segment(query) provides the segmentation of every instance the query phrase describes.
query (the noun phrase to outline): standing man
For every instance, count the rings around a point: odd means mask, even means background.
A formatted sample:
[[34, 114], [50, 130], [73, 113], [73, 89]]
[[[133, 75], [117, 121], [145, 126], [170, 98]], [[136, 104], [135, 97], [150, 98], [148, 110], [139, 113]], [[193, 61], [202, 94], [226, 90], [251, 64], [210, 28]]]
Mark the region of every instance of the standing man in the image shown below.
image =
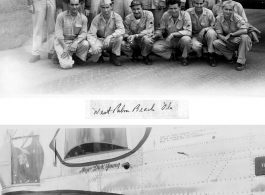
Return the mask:
[[126, 55], [134, 57], [133, 58], [133, 62], [138, 62], [138, 54], [137, 50], [140, 49], [142, 55], [144, 60], [144, 64], [151, 65], [151, 62], [149, 58], [149, 53], [151, 52], [152, 46], [152, 37], [154, 30], [154, 18], [152, 12], [148, 11], [142, 9], [142, 5], [140, 1], [138, 0], [133, 0], [130, 7], [131, 7], [133, 13], [129, 14], [125, 19], [124, 26], [125, 24], [125, 31], [124, 40], [122, 43], [122, 50]]
[[49, 60], [50, 59], [52, 58], [54, 51], [53, 42], [54, 42], [55, 20], [56, 5], [56, 1], [54, 0], [28, 0], [28, 12], [32, 14], [33, 28], [33, 41], [32, 52], [32, 56], [29, 61], [30, 63], [34, 63], [40, 60], [40, 53], [42, 42], [42, 35], [44, 31], [44, 23], [46, 19], [47, 30], [48, 56]]
[[102, 64], [104, 61], [102, 54], [102, 52], [107, 53], [105, 52], [110, 52], [110, 62], [117, 66], [122, 66], [121, 62], [117, 58], [121, 53], [121, 46], [123, 38], [125, 31], [122, 19], [120, 15], [112, 11], [112, 0], [100, 0], [101, 13], [96, 16], [93, 20], [87, 36], [88, 41], [91, 47], [88, 53], [92, 55], [92, 61], [97, 61]]
[[241, 71], [245, 68], [246, 56], [247, 52], [252, 48], [252, 42], [250, 38], [247, 33], [248, 26], [246, 22], [242, 17], [235, 13], [234, 14], [233, 3], [228, 1], [223, 3], [223, 13], [216, 18], [216, 22], [215, 29], [218, 35], [218, 39], [213, 42], [213, 44], [217, 52], [225, 56], [229, 63], [234, 63], [236, 55], [237, 50], [238, 54], [236, 70]]
[[217, 35], [214, 29], [213, 29], [215, 22], [215, 18], [213, 15], [212, 11], [208, 9], [203, 7], [205, 0], [193, 0], [194, 7], [187, 10], [191, 17], [192, 25], [192, 48], [196, 53], [198, 58], [201, 59], [202, 55], [202, 49], [203, 45], [207, 45], [208, 51], [208, 55], [210, 66], [211, 66], [215, 67], [216, 65], [214, 57], [214, 53], [215, 51], [213, 45], [213, 41], [216, 40]]
[[130, 4], [132, 0], [112, 0], [113, 6], [113, 11], [119, 14], [123, 19], [132, 12], [130, 8]]
[[[79, 64], [85, 64], [88, 48], [89, 50], [89, 45], [86, 39], [87, 31], [87, 19], [84, 15], [79, 12], [80, 4], [79, 0], [70, 0], [69, 6], [69, 10], [63, 12], [59, 14], [57, 18], [55, 31], [56, 37], [54, 44], [55, 49], [58, 56], [59, 62], [61, 67], [65, 69], [72, 68], [74, 63]], [[72, 55], [75, 54], [75, 56]]]
[[[180, 0], [168, 0], [168, 4], [169, 6], [168, 11], [164, 13], [161, 19], [160, 27], [156, 31], [153, 37], [153, 40], [156, 41], [153, 45], [152, 51], [156, 54], [168, 59], [176, 60], [175, 53], [179, 53], [175, 51], [177, 49], [182, 51], [182, 65], [185, 66], [189, 64], [187, 60], [188, 54], [191, 50], [192, 44], [191, 38], [192, 30], [191, 19], [189, 13], [185, 11], [181, 11], [181, 4]], [[166, 34], [166, 39], [163, 39], [163, 34]]]
[[152, 12], [154, 17], [154, 27], [155, 29], [159, 27], [159, 24], [162, 16], [165, 11], [166, 7], [166, 0], [140, 0], [142, 1], [142, 5], [144, 10], [147, 10]]

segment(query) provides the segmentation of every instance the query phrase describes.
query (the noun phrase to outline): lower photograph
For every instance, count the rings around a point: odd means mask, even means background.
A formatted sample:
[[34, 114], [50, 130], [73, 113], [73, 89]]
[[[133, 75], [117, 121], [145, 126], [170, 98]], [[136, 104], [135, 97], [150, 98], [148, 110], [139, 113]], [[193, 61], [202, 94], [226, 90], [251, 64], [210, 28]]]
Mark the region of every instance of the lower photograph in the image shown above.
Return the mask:
[[39, 126], [26, 126], [16, 127], [8, 126], [0, 127], [0, 191], [2, 195], [48, 195], [76, 195], [80, 194], [99, 195], [236, 195], [260, 195], [265, 193], [265, 126], [124, 126], [107, 126], [63, 127]]

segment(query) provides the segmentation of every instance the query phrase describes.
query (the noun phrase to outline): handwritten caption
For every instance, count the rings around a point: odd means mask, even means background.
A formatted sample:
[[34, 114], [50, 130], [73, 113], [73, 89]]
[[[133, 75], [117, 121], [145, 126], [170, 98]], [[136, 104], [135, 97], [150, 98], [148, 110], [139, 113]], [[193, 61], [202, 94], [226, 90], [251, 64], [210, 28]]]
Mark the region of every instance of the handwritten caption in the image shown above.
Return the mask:
[[182, 100], [184, 101], [172, 100], [138, 100], [140, 101], [134, 100], [90, 100], [89, 103], [89, 116], [86, 118], [143, 118], [143, 119], [147, 118], [170, 119], [189, 119], [188, 108], [188, 101]]

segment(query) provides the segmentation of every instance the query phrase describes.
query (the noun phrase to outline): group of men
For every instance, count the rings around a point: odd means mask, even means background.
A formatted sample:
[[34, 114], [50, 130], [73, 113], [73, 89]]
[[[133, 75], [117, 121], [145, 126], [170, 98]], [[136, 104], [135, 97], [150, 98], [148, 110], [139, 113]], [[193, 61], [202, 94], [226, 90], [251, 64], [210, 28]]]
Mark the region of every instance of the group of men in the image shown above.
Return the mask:
[[[141, 0], [133, 0], [130, 5], [132, 12], [125, 17], [124, 22], [120, 15], [113, 11], [113, 2], [110, 0], [100, 0], [100, 12], [92, 21], [89, 30], [87, 30], [87, 17], [80, 12], [81, 0], [70, 0], [68, 5], [69, 9], [58, 14], [55, 26], [55, 34], [54, 47], [51, 47], [48, 57], [50, 58], [53, 53], [52, 48], [54, 49], [58, 57], [58, 62], [62, 68], [72, 68], [74, 64], [87, 64], [88, 60], [100, 63], [104, 63], [104, 57], [109, 57], [110, 62], [116, 66], [122, 65], [118, 58], [122, 53], [132, 58], [132, 62], [139, 62], [139, 56], [143, 56], [143, 62], [148, 65], [153, 64], [148, 55], [152, 53], [175, 62], [181, 55], [183, 67], [189, 64], [188, 55], [192, 52], [196, 54], [198, 60], [202, 59], [204, 45], [208, 54], [208, 59], [210, 66], [215, 67], [216, 63], [215, 54], [223, 55], [231, 63], [237, 62], [236, 70], [243, 70], [245, 66], [247, 52], [251, 49], [252, 43], [248, 30], [250, 25], [244, 18], [237, 14], [235, 10], [237, 2], [231, 0], [223, 1], [213, 6], [213, 10], [219, 10], [216, 18], [212, 11], [204, 7], [207, 0], [192, 0], [193, 7], [185, 11], [181, 9], [182, 7], [181, 0], [167, 0], [167, 11], [161, 13], [159, 10], [164, 9], [166, 5], [164, 0], [160, 1], [161, 8], [155, 13], [150, 10], [144, 10], [143, 5]], [[35, 55], [33, 51], [33, 56], [30, 62], [35, 62], [39, 60], [39, 54]], [[221, 10], [216, 8], [216, 6], [221, 6]], [[157, 19], [158, 14], [162, 17]]]

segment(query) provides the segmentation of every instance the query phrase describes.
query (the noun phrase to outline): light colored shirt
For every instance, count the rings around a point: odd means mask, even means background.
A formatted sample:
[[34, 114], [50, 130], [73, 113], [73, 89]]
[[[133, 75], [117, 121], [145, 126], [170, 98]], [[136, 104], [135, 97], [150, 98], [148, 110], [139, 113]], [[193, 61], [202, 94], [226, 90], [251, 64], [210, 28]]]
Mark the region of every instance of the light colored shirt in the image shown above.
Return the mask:
[[158, 6], [160, 2], [166, 2], [166, 0], [141, 0], [143, 7], [143, 9], [157, 9], [157, 5]]
[[107, 23], [104, 18], [102, 13], [98, 14], [93, 20], [91, 24], [90, 28], [88, 32], [87, 38], [89, 43], [94, 45], [98, 37], [99, 38], [105, 38], [111, 35], [115, 38], [116, 37], [122, 36], [125, 32], [125, 30], [121, 16], [113, 11], [112, 10], [110, 18]]
[[87, 18], [82, 14], [78, 12], [79, 13], [75, 16], [71, 16], [70, 11], [63, 11], [65, 12], [61, 12], [57, 17], [55, 28], [55, 35], [57, 39], [73, 40], [77, 37], [79, 41], [86, 39], [87, 33]]
[[183, 35], [191, 36], [192, 32], [192, 28], [191, 19], [189, 13], [185, 11], [179, 11], [179, 15], [178, 19], [174, 22], [173, 16], [167, 11], [163, 15], [160, 22], [160, 26], [157, 30], [156, 33], [160, 35], [162, 38], [162, 34], [166, 32], [169, 36], [171, 33], [178, 32]]
[[196, 8], [188, 8], [190, 9], [186, 10], [190, 15], [192, 23], [192, 33], [194, 34], [198, 34], [202, 29], [212, 27], [210, 28], [214, 27], [215, 22], [215, 18], [211, 10], [207, 9], [208, 8], [203, 8], [203, 11], [200, 17], [196, 14], [195, 9]]
[[124, 23], [125, 29], [125, 34], [129, 35], [138, 34], [153, 34], [154, 30], [154, 19], [153, 15], [151, 11], [143, 10], [142, 13], [142, 17], [141, 17], [139, 22], [137, 21], [132, 13], [126, 16]]
[[[242, 4], [238, 3], [240, 2], [232, 1], [234, 5], [234, 12], [236, 13], [242, 17], [243, 17], [246, 22], [248, 22], [248, 20], [243, 7]], [[223, 12], [222, 7], [222, 2], [217, 3], [219, 4], [214, 5], [212, 10], [215, 17], [219, 15]]]
[[223, 14], [219, 15], [216, 19], [215, 29], [218, 34], [222, 34], [226, 36], [227, 34], [236, 32], [237, 31], [241, 29], [247, 29], [248, 27], [247, 23], [245, 21], [242, 17], [235, 13], [233, 13], [229, 21], [226, 21]]

